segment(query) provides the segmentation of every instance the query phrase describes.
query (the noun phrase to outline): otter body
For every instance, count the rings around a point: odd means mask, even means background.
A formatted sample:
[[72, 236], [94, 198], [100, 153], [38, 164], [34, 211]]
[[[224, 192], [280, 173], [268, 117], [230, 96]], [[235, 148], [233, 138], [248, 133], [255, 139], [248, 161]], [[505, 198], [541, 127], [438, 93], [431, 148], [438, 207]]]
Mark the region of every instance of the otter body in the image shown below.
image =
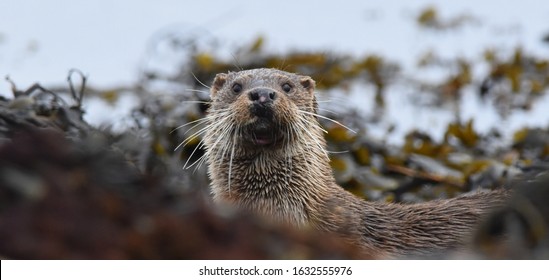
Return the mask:
[[383, 256], [396, 256], [425, 253], [459, 247], [479, 221], [482, 214], [504, 199], [505, 193], [499, 192], [467, 194], [456, 198], [417, 204], [391, 204], [365, 201], [351, 194], [336, 184], [329, 162], [323, 131], [317, 120], [317, 104], [314, 92], [315, 82], [309, 77], [272, 69], [256, 69], [217, 75], [211, 88], [212, 103], [207, 116], [208, 122], [204, 139], [212, 192], [215, 202], [228, 203], [278, 221], [298, 227], [311, 227], [321, 230], [336, 233], [372, 254]]

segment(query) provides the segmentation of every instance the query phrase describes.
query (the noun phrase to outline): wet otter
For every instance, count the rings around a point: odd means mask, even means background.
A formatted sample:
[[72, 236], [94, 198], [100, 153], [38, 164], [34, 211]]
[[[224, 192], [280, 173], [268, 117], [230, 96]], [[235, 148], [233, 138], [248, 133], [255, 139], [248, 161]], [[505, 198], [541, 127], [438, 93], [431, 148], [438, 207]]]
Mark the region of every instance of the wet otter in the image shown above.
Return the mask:
[[346, 191], [335, 182], [329, 162], [323, 131], [317, 120], [317, 104], [314, 92], [316, 83], [309, 77], [272, 69], [255, 69], [243, 71], [217, 74], [210, 91], [212, 101], [207, 118], [204, 140], [213, 196], [215, 201], [222, 203], [230, 203], [281, 222], [301, 227], [309, 226], [322, 230], [336, 233], [371, 253], [381, 256], [394, 256], [425, 253], [459, 247], [477, 223], [481, 215], [506, 196], [503, 192], [467, 194], [456, 198], [417, 204], [391, 204], [365, 201]]

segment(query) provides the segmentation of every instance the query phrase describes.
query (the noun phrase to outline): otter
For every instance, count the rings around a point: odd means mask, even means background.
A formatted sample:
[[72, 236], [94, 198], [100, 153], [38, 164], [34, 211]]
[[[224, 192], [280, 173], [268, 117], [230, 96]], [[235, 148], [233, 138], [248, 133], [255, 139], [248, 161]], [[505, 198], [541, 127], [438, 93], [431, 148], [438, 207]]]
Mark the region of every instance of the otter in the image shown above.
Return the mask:
[[311, 228], [336, 234], [369, 253], [383, 257], [393, 257], [433, 253], [438, 251], [458, 248], [464, 244], [483, 214], [508, 197], [505, 191], [480, 192], [467, 194], [454, 198], [415, 204], [403, 204], [366, 201], [352, 194], [336, 184], [330, 164], [322, 128], [318, 121], [318, 106], [315, 96], [315, 82], [312, 78], [279, 70], [263, 68], [217, 74], [210, 89], [211, 102], [206, 119], [207, 125], [204, 132], [205, 153], [214, 201], [223, 204], [230, 204], [279, 222], [301, 228]]

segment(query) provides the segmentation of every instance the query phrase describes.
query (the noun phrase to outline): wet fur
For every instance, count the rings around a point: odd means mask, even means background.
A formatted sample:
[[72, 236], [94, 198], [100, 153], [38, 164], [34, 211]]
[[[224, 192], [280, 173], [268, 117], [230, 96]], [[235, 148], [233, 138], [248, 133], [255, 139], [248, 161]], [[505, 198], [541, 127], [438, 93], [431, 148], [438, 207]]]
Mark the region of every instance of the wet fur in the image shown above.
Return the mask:
[[[314, 81], [308, 77], [271, 69], [255, 69], [217, 75], [211, 89], [212, 102], [203, 132], [212, 191], [214, 200], [220, 203], [228, 203], [268, 217], [276, 221], [302, 227], [312, 227], [322, 230], [337, 233], [367, 251], [382, 256], [394, 256], [426, 253], [455, 248], [462, 245], [483, 214], [503, 200], [507, 195], [502, 191], [468, 194], [456, 198], [417, 204], [400, 204], [369, 202], [356, 197], [336, 184], [329, 163], [323, 131], [317, 120], [317, 106], [314, 94]], [[258, 87], [274, 89], [277, 97], [272, 105], [274, 114], [273, 122], [269, 125], [276, 143], [268, 147], [253, 145], [254, 126], [262, 126], [261, 121], [250, 112], [250, 100], [246, 94]], [[285, 93], [281, 88], [282, 83], [291, 83], [294, 92]], [[242, 84], [243, 92], [235, 93], [230, 89], [234, 83]]]

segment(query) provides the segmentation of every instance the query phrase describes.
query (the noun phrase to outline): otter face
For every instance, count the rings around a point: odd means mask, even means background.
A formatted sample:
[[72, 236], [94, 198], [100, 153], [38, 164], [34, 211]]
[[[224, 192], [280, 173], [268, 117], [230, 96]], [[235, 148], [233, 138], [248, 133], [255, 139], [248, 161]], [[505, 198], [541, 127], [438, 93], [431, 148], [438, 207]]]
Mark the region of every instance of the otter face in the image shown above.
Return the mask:
[[[214, 200], [227, 202], [280, 221], [298, 225], [305, 225], [308, 214], [304, 209], [307, 202], [303, 200], [316, 196], [307, 194], [301, 195], [296, 194], [307, 185], [316, 186], [331, 185], [333, 180], [328, 162], [328, 155], [325, 149], [326, 143], [323, 135], [324, 131], [317, 120], [317, 106], [314, 94], [315, 82], [309, 77], [272, 69], [254, 69], [217, 75], [211, 88], [211, 101], [205, 121], [207, 125], [195, 135], [204, 134], [203, 141]], [[309, 172], [319, 176], [300, 176]]]
[[309, 77], [272, 69], [254, 69], [243, 71], [218, 74], [215, 78], [211, 90], [212, 108], [208, 111], [212, 114], [223, 114], [236, 128], [237, 140], [259, 147], [274, 146], [281, 145], [289, 140], [292, 128], [296, 123], [303, 122], [301, 115], [305, 112], [315, 114], [317, 106], [314, 94], [315, 82]]

